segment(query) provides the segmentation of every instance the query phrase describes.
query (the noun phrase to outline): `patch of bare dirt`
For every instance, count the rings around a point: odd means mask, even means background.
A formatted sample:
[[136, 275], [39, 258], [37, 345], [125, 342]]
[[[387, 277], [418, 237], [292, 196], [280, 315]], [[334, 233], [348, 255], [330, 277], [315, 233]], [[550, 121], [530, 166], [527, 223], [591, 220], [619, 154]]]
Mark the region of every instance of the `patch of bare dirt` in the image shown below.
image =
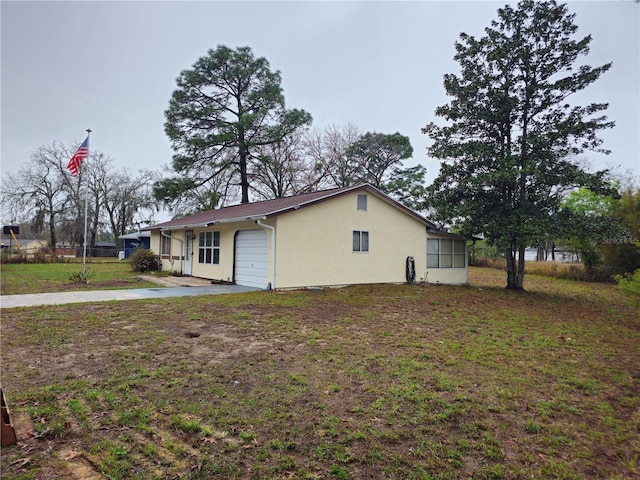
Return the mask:
[[76, 291], [104, 289], [114, 289], [131, 288], [132, 283], [131, 280], [121, 279], [113, 279], [115, 280], [95, 281], [90, 280], [88, 283], [74, 282], [62, 283], [56, 286], [57, 291]]

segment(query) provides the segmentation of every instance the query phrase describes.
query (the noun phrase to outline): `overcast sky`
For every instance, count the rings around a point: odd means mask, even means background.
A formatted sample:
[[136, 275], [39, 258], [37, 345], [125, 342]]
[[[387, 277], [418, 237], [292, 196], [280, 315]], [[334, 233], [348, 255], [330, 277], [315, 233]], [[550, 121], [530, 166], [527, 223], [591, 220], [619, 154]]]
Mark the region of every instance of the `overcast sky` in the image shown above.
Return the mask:
[[[442, 84], [443, 74], [460, 71], [453, 59], [455, 42], [462, 31], [479, 37], [505, 1], [341, 2], [109, 2], [1, 1], [1, 173], [15, 172], [26, 163], [33, 148], [55, 141], [78, 145], [84, 138], [86, 128], [92, 128], [91, 146], [113, 158], [117, 166], [158, 171], [171, 162], [172, 150], [163, 129], [165, 112], [178, 74], [218, 45], [251, 47], [256, 57], [266, 57], [273, 69], [281, 71], [287, 108], [302, 108], [312, 114], [314, 127], [354, 123], [362, 132], [399, 133], [410, 137], [415, 156], [405, 165], [423, 164], [427, 168], [429, 184], [438, 172], [440, 162], [425, 155], [429, 140], [419, 130], [431, 121], [443, 121], [434, 116], [435, 108], [448, 102]], [[594, 66], [613, 61], [613, 68], [579, 96], [582, 102], [609, 102], [608, 116], [617, 126], [602, 136], [611, 156], [586, 155], [594, 170], [613, 167], [640, 175], [640, 6], [631, 0], [567, 2], [571, 11], [577, 13], [578, 35], [592, 34], [591, 52], [585, 61]]]

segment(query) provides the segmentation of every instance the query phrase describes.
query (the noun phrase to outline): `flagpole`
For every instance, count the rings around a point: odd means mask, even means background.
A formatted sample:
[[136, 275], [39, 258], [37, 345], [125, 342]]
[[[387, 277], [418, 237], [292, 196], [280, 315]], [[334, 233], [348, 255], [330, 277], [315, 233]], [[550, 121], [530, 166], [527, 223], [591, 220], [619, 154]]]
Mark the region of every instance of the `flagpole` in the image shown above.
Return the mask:
[[[88, 214], [88, 177], [87, 178], [87, 184], [85, 188], [85, 208], [84, 229], [83, 262], [83, 273], [82, 278], [86, 281], [86, 262], [87, 240], [87, 236], [88, 224], [87, 220]], [[89, 149], [90, 145], [89, 138], [92, 131], [91, 129], [87, 129], [87, 161], [89, 158]]]

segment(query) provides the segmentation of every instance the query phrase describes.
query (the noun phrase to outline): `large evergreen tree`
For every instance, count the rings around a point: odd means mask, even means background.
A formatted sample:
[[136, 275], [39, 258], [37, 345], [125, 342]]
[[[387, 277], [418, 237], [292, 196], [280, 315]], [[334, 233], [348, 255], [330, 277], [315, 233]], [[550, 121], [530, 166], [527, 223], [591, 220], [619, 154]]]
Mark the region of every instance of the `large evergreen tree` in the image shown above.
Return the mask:
[[460, 75], [446, 74], [444, 80], [445, 91], [453, 100], [437, 109], [436, 114], [448, 121], [447, 125], [428, 124], [423, 130], [433, 141], [428, 153], [443, 160], [439, 174], [430, 188], [430, 201], [440, 218], [455, 224], [467, 235], [483, 235], [505, 252], [507, 261], [507, 289], [523, 290], [525, 247], [537, 244], [556, 228], [554, 216], [560, 206], [561, 192], [580, 186], [597, 191], [604, 188], [606, 172], [588, 173], [575, 161], [576, 155], [588, 150], [602, 152], [598, 131], [614, 126], [602, 113], [608, 106], [603, 103], [593, 103], [583, 106], [570, 104], [571, 95], [584, 89], [610, 68], [610, 63], [597, 67], [581, 64], [577, 61], [589, 52], [590, 36], [575, 40], [577, 27], [566, 6], [552, 1], [523, 0], [514, 8], [508, 5], [498, 10], [498, 19], [493, 21], [480, 39], [461, 33], [454, 58], [461, 66]]
[[166, 114], [165, 130], [175, 151], [172, 166], [178, 177], [157, 183], [154, 189], [156, 198], [164, 200], [182, 195], [185, 190], [196, 188], [209, 182], [216, 176], [233, 171], [229, 178], [239, 183], [242, 203], [249, 202], [250, 162], [257, 154], [258, 147], [277, 143], [301, 127], [311, 123], [311, 116], [303, 110], [286, 110], [281, 84], [280, 72], [271, 70], [266, 58], [255, 58], [249, 47], [241, 47], [235, 50], [221, 45], [216, 50], [211, 50], [194, 64], [192, 69], [183, 71], [177, 79], [177, 88], [173, 93]]

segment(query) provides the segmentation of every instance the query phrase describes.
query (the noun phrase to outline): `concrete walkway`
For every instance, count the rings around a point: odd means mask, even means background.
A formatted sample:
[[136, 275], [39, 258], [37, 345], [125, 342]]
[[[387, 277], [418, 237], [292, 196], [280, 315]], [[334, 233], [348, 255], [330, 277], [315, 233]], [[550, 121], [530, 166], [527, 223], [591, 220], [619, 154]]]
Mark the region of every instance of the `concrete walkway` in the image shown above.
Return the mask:
[[115, 301], [161, 298], [248, 292], [260, 290], [256, 288], [236, 285], [216, 285], [207, 280], [191, 277], [155, 277], [143, 276], [142, 279], [164, 285], [166, 287], [122, 290], [95, 290], [17, 295], [6, 295], [0, 296], [0, 308], [9, 308], [89, 302]]

